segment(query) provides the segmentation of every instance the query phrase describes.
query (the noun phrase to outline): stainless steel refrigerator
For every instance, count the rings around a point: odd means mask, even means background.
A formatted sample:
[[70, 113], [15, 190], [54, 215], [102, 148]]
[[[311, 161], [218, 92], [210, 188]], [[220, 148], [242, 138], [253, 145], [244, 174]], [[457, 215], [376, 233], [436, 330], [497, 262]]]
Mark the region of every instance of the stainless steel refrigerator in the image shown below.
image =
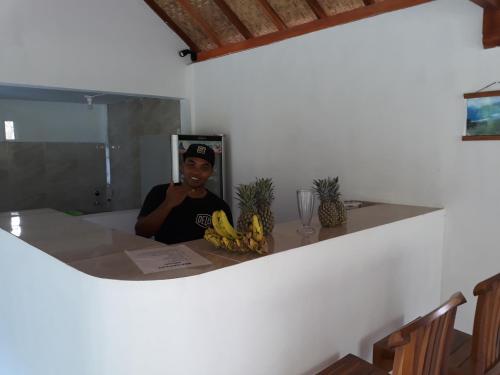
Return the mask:
[[208, 190], [225, 200], [226, 196], [225, 187], [225, 158], [224, 135], [187, 135], [177, 134], [171, 136], [172, 164], [172, 179], [174, 182], [178, 182], [182, 181], [181, 169], [180, 169], [183, 158], [182, 155], [187, 149], [189, 145], [198, 143], [208, 145], [214, 150], [215, 154], [214, 173], [209, 179], [206, 186]]

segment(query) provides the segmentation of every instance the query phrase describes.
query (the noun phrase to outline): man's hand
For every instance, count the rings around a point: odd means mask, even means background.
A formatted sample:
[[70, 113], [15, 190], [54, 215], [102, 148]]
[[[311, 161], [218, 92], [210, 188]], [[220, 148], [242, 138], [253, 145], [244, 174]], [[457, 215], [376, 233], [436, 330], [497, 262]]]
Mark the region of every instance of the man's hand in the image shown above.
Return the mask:
[[172, 182], [171, 182], [167, 190], [164, 205], [169, 208], [173, 208], [179, 205], [184, 201], [187, 196], [189, 192], [189, 188], [183, 185], [177, 186]]
[[165, 199], [162, 204], [149, 214], [143, 217], [139, 217], [135, 227], [136, 234], [146, 237], [150, 237], [156, 234], [160, 229], [162, 224], [173, 208], [181, 204], [188, 195], [189, 189], [187, 186], [176, 186], [171, 182], [166, 193]]

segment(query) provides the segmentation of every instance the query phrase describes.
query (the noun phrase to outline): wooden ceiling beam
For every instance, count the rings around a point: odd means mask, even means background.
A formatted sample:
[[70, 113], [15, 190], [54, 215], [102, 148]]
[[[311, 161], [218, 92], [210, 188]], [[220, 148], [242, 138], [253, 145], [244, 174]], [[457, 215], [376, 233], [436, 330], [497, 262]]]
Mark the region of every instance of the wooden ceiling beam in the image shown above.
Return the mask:
[[375, 0], [363, 0], [364, 5], [367, 6], [375, 4]]
[[484, 8], [500, 8], [500, 0], [471, 0], [471, 1], [480, 6]]
[[220, 9], [245, 39], [249, 39], [253, 37], [252, 33], [249, 30], [243, 23], [240, 19], [228, 5], [225, 0], [214, 0], [214, 1]]
[[[232, 43], [216, 49], [208, 51], [203, 51], [198, 54], [198, 61], [201, 61], [265, 45], [282, 40], [327, 28], [334, 26], [351, 22], [389, 12], [398, 10], [430, 2], [435, 0], [387, 0], [383, 2], [379, 2], [369, 6], [357, 8], [347, 12], [341, 13], [312, 21], [308, 23], [299, 25], [272, 33], [260, 36], [240, 42]], [[257, 0], [261, 2], [264, 1], [266, 0]]]
[[322, 7], [317, 1], [318, 0], [306, 0], [306, 1], [308, 5], [314, 13], [318, 19], [325, 18], [327, 17], [327, 15]]
[[277, 28], [279, 30], [285, 30], [288, 28], [287, 26], [275, 10], [271, 6], [268, 2], [267, 0], [257, 0], [261, 5], [265, 12], [269, 18]]
[[489, 48], [500, 47], [500, 8], [497, 9], [493, 8], [484, 8], [483, 25], [483, 45], [485, 49]]
[[144, 0], [147, 5], [171, 28], [187, 45], [191, 50], [199, 53], [200, 49], [191, 39], [167, 14], [154, 0]]
[[195, 21], [202, 29], [213, 43], [220, 47], [222, 44], [219, 38], [212, 28], [204, 19], [197, 10], [191, 4], [188, 0], [176, 0], [184, 9]]
[[470, 0], [483, 8], [483, 45], [485, 49], [492, 48], [500, 46], [500, 0]]

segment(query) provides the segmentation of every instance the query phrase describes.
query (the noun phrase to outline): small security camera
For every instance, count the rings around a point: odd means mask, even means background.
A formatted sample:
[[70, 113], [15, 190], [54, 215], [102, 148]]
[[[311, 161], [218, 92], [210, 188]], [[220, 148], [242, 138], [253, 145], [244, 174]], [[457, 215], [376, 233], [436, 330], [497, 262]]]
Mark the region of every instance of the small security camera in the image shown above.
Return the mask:
[[189, 49], [185, 49], [178, 52], [178, 53], [180, 57], [184, 57], [188, 55], [190, 55], [191, 61], [193, 61], [193, 62], [197, 60], [197, 54], [196, 52]]

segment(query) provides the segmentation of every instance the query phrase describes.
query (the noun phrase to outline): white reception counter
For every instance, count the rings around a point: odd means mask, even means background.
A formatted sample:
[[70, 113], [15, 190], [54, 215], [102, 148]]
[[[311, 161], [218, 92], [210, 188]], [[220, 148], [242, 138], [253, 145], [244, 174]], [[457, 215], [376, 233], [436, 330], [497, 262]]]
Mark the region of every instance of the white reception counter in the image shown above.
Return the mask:
[[381, 204], [350, 211], [347, 225], [338, 228], [318, 231], [312, 238], [304, 240], [295, 232], [297, 222], [278, 224], [271, 239], [272, 253], [266, 256], [231, 254], [213, 248], [205, 241], [193, 241], [185, 244], [213, 263], [209, 266], [143, 275], [122, 251], [159, 246], [156, 242], [91, 223], [50, 210], [37, 210], [18, 215], [0, 214], [0, 342], [0, 373], [11, 374], [260, 374], [302, 374], [312, 372], [333, 359], [349, 352], [369, 358], [373, 342], [404, 322], [432, 308], [440, 302], [440, 288], [444, 211], [420, 207]]

